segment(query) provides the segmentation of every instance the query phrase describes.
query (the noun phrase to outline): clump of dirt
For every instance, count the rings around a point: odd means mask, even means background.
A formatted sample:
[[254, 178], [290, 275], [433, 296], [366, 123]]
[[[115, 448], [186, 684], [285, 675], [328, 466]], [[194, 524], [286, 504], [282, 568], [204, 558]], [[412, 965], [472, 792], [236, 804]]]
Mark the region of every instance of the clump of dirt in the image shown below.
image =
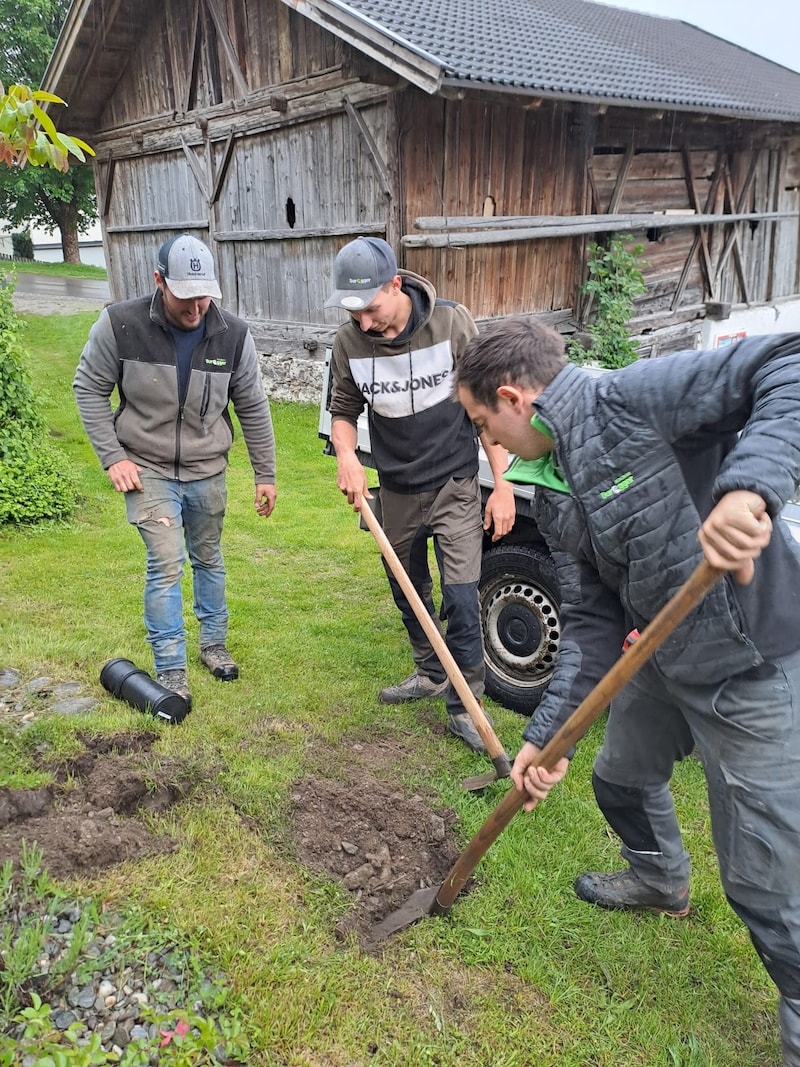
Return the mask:
[[[335, 930], [341, 940], [353, 932], [363, 947], [369, 947], [369, 929], [406, 902], [417, 889], [439, 885], [457, 860], [460, 851], [450, 831], [458, 818], [451, 808], [434, 809], [431, 797], [419, 792], [409, 796], [396, 785], [376, 777], [371, 769], [387, 763], [387, 744], [379, 742], [354, 746], [355, 758], [343, 769], [338, 780], [313, 777], [296, 783], [291, 794], [293, 828], [298, 859], [314, 873], [326, 875], [342, 883], [353, 896], [353, 906]], [[395, 767], [404, 763], [404, 753], [395, 742], [389, 750]]]
[[99, 738], [80, 738], [86, 749], [76, 757], [49, 769], [53, 772], [54, 784], [33, 789], [0, 788], [0, 864], [8, 859], [18, 863], [24, 842], [29, 846], [35, 843], [43, 854], [42, 865], [56, 879], [84, 875], [122, 861], [176, 850], [178, 844], [167, 836], [153, 834], [138, 816], [147, 811], [162, 812], [190, 792], [193, 784], [187, 769], [175, 759], [155, 757], [150, 751], [158, 735], [146, 732]]

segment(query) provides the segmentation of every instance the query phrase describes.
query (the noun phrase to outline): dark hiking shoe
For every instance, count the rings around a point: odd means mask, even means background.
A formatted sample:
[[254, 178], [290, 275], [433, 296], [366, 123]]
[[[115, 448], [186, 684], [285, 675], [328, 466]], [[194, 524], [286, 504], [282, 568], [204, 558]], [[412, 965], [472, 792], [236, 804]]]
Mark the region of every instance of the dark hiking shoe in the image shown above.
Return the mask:
[[187, 674], [186, 670], [182, 669], [174, 669], [160, 672], [157, 674], [156, 681], [165, 688], [174, 692], [182, 698], [190, 709], [193, 701], [188, 687]]
[[467, 713], [448, 715], [448, 731], [467, 745], [474, 752], [485, 754], [486, 748], [475, 726]]
[[444, 695], [449, 685], [448, 680], [438, 683], [416, 671], [399, 683], [381, 690], [378, 697], [380, 704], [398, 704], [423, 699], [434, 699]]
[[583, 874], [576, 879], [574, 887], [577, 896], [583, 900], [611, 910], [652, 910], [676, 918], [685, 917], [690, 911], [688, 888], [669, 893], [657, 890], [647, 885], [629, 868], [608, 874], [595, 872]]
[[200, 657], [201, 661], [214, 677], [222, 681], [232, 681], [238, 678], [239, 671], [236, 663], [224, 644], [215, 644], [202, 647], [200, 651]]

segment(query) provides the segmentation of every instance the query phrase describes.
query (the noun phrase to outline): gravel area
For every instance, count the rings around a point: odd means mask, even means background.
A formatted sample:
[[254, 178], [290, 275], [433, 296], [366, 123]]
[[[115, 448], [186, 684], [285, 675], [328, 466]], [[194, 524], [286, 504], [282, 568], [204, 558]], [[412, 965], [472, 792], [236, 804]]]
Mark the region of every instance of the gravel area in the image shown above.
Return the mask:
[[47, 316], [52, 314], [71, 315], [79, 313], [99, 313], [104, 306], [104, 302], [96, 299], [86, 299], [74, 297], [66, 298], [43, 297], [38, 295], [14, 292], [12, 299], [15, 310], [21, 315], [31, 314]]
[[[78, 900], [59, 903], [53, 910], [43, 910], [37, 904], [18, 901], [8, 908], [5, 919], [15, 931], [25, 926], [44, 930], [43, 950], [35, 965], [35, 973], [26, 987], [50, 1005], [52, 1027], [62, 1033], [71, 1027], [79, 1045], [88, 1045], [92, 1033], [98, 1035], [102, 1049], [119, 1057], [133, 1040], [153, 1050], [149, 1063], [158, 1063], [158, 1048], [169, 1030], [169, 1014], [174, 1011], [189, 1011], [201, 1015], [205, 1014], [204, 997], [210, 1001], [216, 989], [211, 974], [204, 976], [194, 996], [188, 987], [189, 951], [168, 946], [136, 956], [129, 946], [118, 944], [114, 917], [104, 916], [102, 925], [92, 923], [92, 909]], [[75, 939], [81, 939], [80, 962], [74, 971], [62, 976], [59, 971], [74, 950]], [[34, 1067], [41, 1062], [36, 1053], [21, 1055], [20, 1067]], [[17, 1042], [22, 1038], [25, 1026], [17, 1025], [8, 1035]], [[157, 1012], [162, 1021], [158, 1023], [148, 1020], [148, 1010]], [[225, 1063], [225, 1048], [220, 1044], [218, 1060]]]

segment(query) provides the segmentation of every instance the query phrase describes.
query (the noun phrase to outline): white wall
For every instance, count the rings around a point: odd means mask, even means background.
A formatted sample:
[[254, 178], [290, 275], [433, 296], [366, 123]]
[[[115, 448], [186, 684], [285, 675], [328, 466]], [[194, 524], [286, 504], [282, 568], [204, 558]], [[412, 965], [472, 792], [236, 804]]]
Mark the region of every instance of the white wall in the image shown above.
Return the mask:
[[[88, 241], [80, 240], [79, 243], [81, 263], [106, 268], [106, 263], [102, 241]], [[34, 260], [40, 262], [63, 263], [63, 256], [60, 242], [48, 242], [43, 244], [34, 243]]]
[[701, 349], [720, 347], [738, 340], [741, 335], [752, 336], [791, 332], [800, 332], [800, 300], [796, 298], [750, 308], [746, 305], [734, 305], [727, 319], [718, 320], [705, 318], [701, 330]]

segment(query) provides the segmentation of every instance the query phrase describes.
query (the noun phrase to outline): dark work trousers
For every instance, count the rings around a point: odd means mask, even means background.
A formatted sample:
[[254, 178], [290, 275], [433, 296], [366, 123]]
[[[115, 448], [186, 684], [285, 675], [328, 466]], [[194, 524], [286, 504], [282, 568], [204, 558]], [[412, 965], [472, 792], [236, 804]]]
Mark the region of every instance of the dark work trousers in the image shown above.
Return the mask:
[[[413, 494], [398, 494], [381, 488], [380, 495], [384, 531], [434, 622], [441, 628], [432, 598], [432, 580], [428, 564], [428, 540], [432, 537], [441, 580], [442, 602], [441, 619], [446, 623], [445, 638], [448, 649], [461, 670], [473, 694], [480, 700], [484, 690], [485, 670], [482, 645], [478, 593], [482, 551], [482, 521], [479, 482], [475, 478], [451, 479], [438, 490]], [[437, 682], [445, 681], [446, 674], [427, 636], [390, 569], [384, 563], [394, 599], [407, 630], [417, 671]], [[464, 713], [463, 705], [451, 683], [445, 695], [448, 714]]]
[[669, 785], [675, 760], [685, 757], [696, 742], [706, 775], [713, 837], [723, 886], [729, 902], [748, 927], [754, 945], [781, 995], [780, 1018], [785, 1067], [800, 1067], [800, 651], [773, 663], [765, 664], [717, 684], [684, 685], [665, 678], [652, 661], [646, 664], [611, 705], [603, 746], [594, 763], [595, 791], [600, 809], [623, 842], [622, 855], [645, 883], [667, 891], [688, 885], [689, 859], [682, 844]]

